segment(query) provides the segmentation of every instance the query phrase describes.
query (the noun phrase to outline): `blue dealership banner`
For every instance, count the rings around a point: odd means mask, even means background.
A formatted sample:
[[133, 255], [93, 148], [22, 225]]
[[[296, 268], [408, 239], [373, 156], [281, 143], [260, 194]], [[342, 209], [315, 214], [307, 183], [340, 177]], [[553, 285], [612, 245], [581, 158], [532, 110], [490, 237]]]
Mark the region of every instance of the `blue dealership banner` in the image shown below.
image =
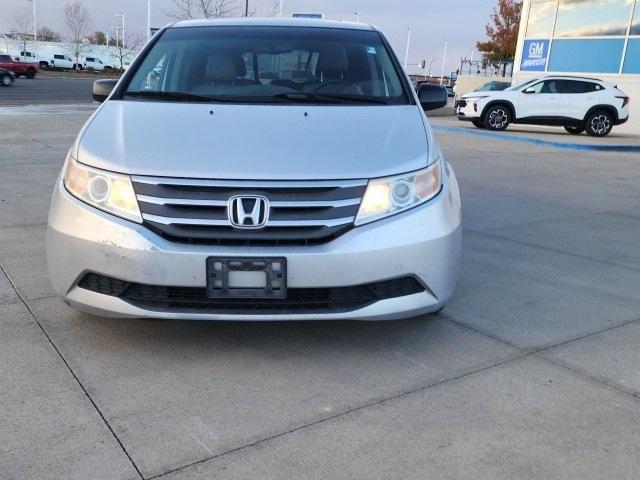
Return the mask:
[[545, 72], [549, 56], [549, 52], [550, 40], [546, 40], [525, 40], [522, 55], [522, 60], [520, 68], [521, 71]]

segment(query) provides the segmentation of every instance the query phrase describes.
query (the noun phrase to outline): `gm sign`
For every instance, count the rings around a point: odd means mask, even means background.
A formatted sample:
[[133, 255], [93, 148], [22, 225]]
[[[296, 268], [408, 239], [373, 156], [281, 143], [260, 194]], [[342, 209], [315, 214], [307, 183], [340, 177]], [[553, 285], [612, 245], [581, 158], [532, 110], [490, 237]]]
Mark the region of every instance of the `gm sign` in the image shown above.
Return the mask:
[[547, 63], [549, 55], [549, 48], [550, 40], [525, 40], [523, 50], [522, 60], [520, 68], [521, 71], [535, 71], [542, 72], [546, 70]]

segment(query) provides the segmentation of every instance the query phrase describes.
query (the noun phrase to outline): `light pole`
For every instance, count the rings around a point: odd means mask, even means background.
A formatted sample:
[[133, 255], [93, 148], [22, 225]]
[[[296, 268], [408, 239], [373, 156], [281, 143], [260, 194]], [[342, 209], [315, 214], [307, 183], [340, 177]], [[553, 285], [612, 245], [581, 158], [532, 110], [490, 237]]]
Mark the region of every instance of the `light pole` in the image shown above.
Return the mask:
[[245, 3], [245, 17], [248, 17], [249, 13], [249, 0], [246, 0]]
[[361, 12], [357, 11], [352, 12], [355, 14], [356, 18], [356, 22], [359, 22], [360, 20], [360, 13]]
[[282, 17], [283, 13], [283, 6], [284, 0], [279, 0], [279, 17]]
[[407, 70], [410, 45], [411, 37], [411, 28], [407, 26], [408, 33], [406, 47], [405, 53], [404, 64], [405, 71]]
[[428, 76], [430, 79], [431, 75], [431, 74], [433, 62], [440, 59], [441, 58], [437, 57], [433, 59], [432, 59], [429, 65]]
[[115, 16], [117, 17], [121, 17], [122, 23], [121, 29], [122, 31], [121, 37], [122, 41], [121, 43], [123, 48], [125, 47], [125, 15], [123, 14], [117, 14]]
[[147, 0], [147, 43], [150, 39], [151, 37], [151, 0]]
[[444, 72], [446, 59], [447, 49], [447, 41], [445, 38], [444, 43], [444, 50], [442, 62], [442, 67], [440, 79], [440, 85], [444, 84], [443, 83]]
[[33, 32], [34, 42], [37, 41], [37, 33], [36, 14], [36, 0], [28, 0], [32, 2], [33, 6]]

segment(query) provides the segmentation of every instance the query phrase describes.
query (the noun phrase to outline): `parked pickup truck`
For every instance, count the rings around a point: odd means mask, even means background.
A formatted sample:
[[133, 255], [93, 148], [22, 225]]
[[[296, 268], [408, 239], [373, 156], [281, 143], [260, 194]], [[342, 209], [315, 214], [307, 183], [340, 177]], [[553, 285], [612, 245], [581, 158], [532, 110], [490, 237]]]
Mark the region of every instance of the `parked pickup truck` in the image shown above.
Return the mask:
[[16, 76], [24, 76], [31, 79], [35, 78], [39, 67], [38, 63], [31, 63], [16, 61], [9, 55], [4, 54], [0, 54], [0, 68], [8, 70], [14, 72]]

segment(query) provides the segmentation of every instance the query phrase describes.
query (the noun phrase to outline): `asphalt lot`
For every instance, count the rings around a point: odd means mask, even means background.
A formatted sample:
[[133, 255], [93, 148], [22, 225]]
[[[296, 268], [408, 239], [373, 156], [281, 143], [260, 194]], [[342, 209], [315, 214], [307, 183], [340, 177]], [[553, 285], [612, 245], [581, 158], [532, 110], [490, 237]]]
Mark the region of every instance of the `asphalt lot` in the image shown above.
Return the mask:
[[53, 295], [47, 279], [44, 250], [46, 216], [51, 188], [68, 148], [88, 113], [0, 115], [1, 156], [0, 212], [0, 478], [183, 479], [207, 478], [254, 479], [312, 478], [413, 479], [636, 479], [640, 477], [640, 282], [640, 159], [637, 154], [574, 152], [438, 132], [439, 139], [458, 176], [463, 197], [464, 247], [458, 292], [450, 305], [439, 315], [398, 322], [362, 323], [237, 324], [160, 321], [105, 320], [75, 312]]
[[86, 78], [73, 78], [62, 76], [56, 77], [53, 72], [46, 75], [39, 75], [34, 79], [17, 78], [14, 84], [10, 87], [0, 87], [0, 106], [20, 105], [47, 104], [88, 103], [92, 102], [92, 86], [94, 81], [104, 77], [98, 76]]

